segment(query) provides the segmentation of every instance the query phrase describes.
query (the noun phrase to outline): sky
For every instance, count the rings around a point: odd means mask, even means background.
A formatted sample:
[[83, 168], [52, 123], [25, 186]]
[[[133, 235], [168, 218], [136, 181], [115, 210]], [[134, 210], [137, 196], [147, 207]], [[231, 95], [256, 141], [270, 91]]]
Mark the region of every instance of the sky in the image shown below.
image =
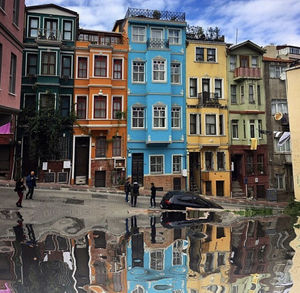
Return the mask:
[[214, 27], [218, 26], [221, 30], [221, 34], [225, 35], [225, 42], [234, 44], [242, 42], [246, 40], [250, 40], [261, 46], [272, 44], [279, 45], [287, 44], [300, 47], [300, 0], [52, 0], [51, 2], [46, 0], [24, 0], [27, 6], [53, 3], [75, 11], [79, 13], [80, 27], [87, 29], [102, 30], [111, 31], [115, 20], [124, 18], [128, 7], [186, 12], [186, 20], [188, 24], [200, 26], [205, 30], [210, 26]]

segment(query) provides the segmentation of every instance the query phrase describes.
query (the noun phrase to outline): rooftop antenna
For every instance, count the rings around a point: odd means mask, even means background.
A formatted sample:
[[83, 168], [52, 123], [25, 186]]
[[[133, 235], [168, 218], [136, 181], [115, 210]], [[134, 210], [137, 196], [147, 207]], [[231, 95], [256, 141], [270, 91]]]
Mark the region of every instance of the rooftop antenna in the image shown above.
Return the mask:
[[238, 27], [236, 30], [236, 45], [238, 41]]

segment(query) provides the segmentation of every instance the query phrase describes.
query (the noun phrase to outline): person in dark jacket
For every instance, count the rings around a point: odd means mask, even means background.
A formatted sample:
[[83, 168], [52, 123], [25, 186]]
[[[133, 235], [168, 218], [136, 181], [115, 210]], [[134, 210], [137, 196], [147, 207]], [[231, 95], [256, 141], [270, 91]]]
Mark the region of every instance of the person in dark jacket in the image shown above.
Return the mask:
[[17, 208], [18, 207], [22, 207], [23, 192], [26, 188], [24, 184], [24, 180], [23, 178], [19, 178], [16, 182], [15, 190], [17, 193], [19, 197], [19, 199], [16, 203]]
[[150, 207], [156, 207], [156, 202], [155, 200], [156, 196], [156, 188], [154, 184], [155, 183], [151, 183], [151, 194], [150, 203]]
[[131, 205], [132, 207], [136, 207], [137, 197], [139, 194], [139, 184], [136, 182], [134, 182], [131, 190]]
[[28, 188], [28, 191], [26, 195], [26, 199], [32, 199], [33, 194], [34, 190], [34, 189], [36, 186], [36, 179], [34, 171], [31, 171], [29, 175], [26, 178], [26, 184]]
[[124, 190], [125, 188], [125, 192], [126, 198], [125, 196], [125, 201], [128, 202], [128, 197], [130, 190], [130, 182], [128, 177], [125, 183]]

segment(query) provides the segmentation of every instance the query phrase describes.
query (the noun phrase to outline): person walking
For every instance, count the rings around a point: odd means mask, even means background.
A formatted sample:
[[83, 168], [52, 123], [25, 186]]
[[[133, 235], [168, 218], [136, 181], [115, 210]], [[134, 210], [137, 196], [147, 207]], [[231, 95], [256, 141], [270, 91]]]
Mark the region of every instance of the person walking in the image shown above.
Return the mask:
[[36, 186], [36, 179], [34, 171], [31, 171], [29, 175], [26, 178], [26, 184], [28, 188], [28, 191], [26, 195], [26, 199], [32, 199], [33, 194], [34, 190], [34, 189]]
[[23, 193], [23, 192], [26, 188], [24, 184], [24, 180], [23, 178], [19, 178], [16, 182], [15, 190], [17, 193], [19, 197], [19, 199], [16, 203], [17, 208], [18, 207], [22, 207]]
[[131, 190], [131, 205], [132, 207], [136, 207], [137, 197], [139, 194], [139, 184], [136, 182], [134, 182]]
[[151, 183], [151, 194], [150, 203], [150, 207], [156, 207], [156, 202], [155, 200], [156, 196], [156, 188], [154, 184], [155, 183]]
[[126, 179], [128, 180], [126, 180], [124, 188], [125, 192], [125, 201], [128, 202], [128, 197], [130, 190], [131, 187], [130, 184], [129, 178]]

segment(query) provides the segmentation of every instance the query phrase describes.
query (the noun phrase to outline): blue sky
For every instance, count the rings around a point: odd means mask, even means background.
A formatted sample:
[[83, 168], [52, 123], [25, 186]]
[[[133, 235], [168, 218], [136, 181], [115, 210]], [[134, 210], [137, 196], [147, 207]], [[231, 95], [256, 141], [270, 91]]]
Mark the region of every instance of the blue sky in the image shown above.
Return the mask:
[[116, 0], [52, 0], [51, 2], [46, 0], [25, 0], [26, 6], [53, 3], [60, 5], [78, 12], [80, 19], [80, 26], [87, 29], [104, 30], [111, 30], [116, 19], [123, 18], [128, 7], [153, 9], [186, 12], [186, 19], [188, 24], [201, 26], [205, 29], [210, 26], [217, 26], [221, 29], [221, 33], [225, 35], [225, 41], [229, 43], [235, 43], [236, 39], [236, 33], [238, 30], [238, 43], [249, 39], [261, 46], [267, 45], [272, 43], [277, 45], [286, 44], [300, 46], [300, 0]]

